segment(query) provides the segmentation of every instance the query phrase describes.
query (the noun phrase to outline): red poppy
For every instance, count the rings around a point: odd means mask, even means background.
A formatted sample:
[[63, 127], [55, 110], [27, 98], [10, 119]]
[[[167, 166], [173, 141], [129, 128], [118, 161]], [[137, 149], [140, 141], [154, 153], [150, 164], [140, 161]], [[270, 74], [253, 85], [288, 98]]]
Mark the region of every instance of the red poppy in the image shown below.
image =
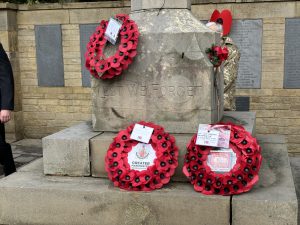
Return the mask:
[[110, 65], [107, 61], [103, 60], [99, 60], [96, 65], [95, 67], [97, 72], [99, 73], [103, 73], [109, 69], [110, 69]]
[[131, 25], [129, 24], [123, 24], [123, 25], [120, 30], [120, 34], [123, 35], [124, 35], [130, 31], [131, 29]]
[[123, 22], [127, 21], [128, 19], [129, 21], [129, 17], [128, 14], [118, 14], [116, 17]]
[[108, 60], [110, 63], [111, 67], [116, 69], [120, 67], [120, 58], [116, 56], [113, 56], [108, 59]]
[[134, 58], [137, 54], [137, 51], [135, 50], [130, 50], [129, 52], [128, 50], [128, 55], [130, 58]]
[[132, 58], [129, 57], [128, 53], [126, 53], [122, 61], [121, 60], [121, 64], [123, 64], [123, 65], [128, 67], [128, 65], [132, 63], [133, 59], [132, 61]]
[[133, 41], [129, 41], [125, 43], [121, 43], [119, 47], [119, 50], [123, 52], [127, 52], [133, 48]]

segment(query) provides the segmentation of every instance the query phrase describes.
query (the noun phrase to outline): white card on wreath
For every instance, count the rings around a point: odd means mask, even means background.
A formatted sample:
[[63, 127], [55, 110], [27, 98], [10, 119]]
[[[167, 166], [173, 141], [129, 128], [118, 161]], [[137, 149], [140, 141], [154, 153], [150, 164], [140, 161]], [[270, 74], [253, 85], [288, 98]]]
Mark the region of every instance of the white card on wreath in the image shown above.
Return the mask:
[[138, 143], [137, 145], [132, 148], [132, 149], [128, 154], [128, 164], [130, 165], [130, 169], [140, 171], [147, 170], [148, 168], [149, 167], [153, 165], [156, 158], [156, 153], [151, 144]]
[[199, 127], [197, 135], [196, 144], [197, 145], [201, 145], [215, 147], [229, 148], [230, 134], [230, 126], [228, 125], [216, 125], [200, 124]]
[[120, 29], [122, 25], [119, 21], [113, 18], [110, 18], [108, 25], [105, 32], [105, 36], [107, 40], [113, 44], [115, 44], [117, 41], [118, 36]]
[[222, 148], [218, 150], [211, 150], [209, 155], [208, 156], [207, 160], [207, 164], [211, 169], [212, 171], [217, 172], [228, 172], [233, 168], [236, 163], [236, 158], [237, 160], [236, 154], [230, 149], [224, 149]]
[[148, 144], [150, 140], [152, 134], [154, 130], [154, 128], [149, 127], [138, 124], [135, 124], [135, 125], [131, 134], [130, 138], [137, 141], [141, 142], [146, 143]]

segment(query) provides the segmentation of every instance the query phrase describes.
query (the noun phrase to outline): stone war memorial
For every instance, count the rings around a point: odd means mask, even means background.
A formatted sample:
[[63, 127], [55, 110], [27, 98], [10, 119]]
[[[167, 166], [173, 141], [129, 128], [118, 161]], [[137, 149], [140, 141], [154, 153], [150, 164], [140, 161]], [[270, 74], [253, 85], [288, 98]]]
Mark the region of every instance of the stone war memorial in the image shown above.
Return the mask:
[[[86, 41], [86, 66], [91, 72], [91, 90], [92, 120], [71, 126], [42, 139], [43, 151], [43, 158], [26, 165], [13, 174], [0, 180], [0, 224], [73, 225], [137, 225], [141, 224], [162, 225], [250, 225], [254, 224], [269, 225], [297, 225], [298, 205], [285, 139], [279, 135], [261, 135], [256, 139], [256, 116], [255, 112], [225, 111], [223, 98], [224, 86], [223, 66], [215, 68], [207, 54], [207, 49], [221, 44], [221, 34], [211, 30], [191, 13], [191, 0], [132, 0], [129, 15], [119, 13], [114, 22], [116, 27], [121, 20], [124, 26], [119, 30], [121, 36], [115, 45], [107, 44], [103, 37], [113, 22], [102, 22], [93, 28], [93, 33]], [[199, 129], [199, 124], [218, 124], [204, 130]], [[213, 170], [215, 162], [230, 170]], [[210, 145], [198, 144], [202, 136]], [[220, 144], [221, 135], [227, 144], [227, 148]], [[255, 21], [250, 26], [260, 26], [259, 21]], [[111, 60], [102, 57], [115, 54]], [[250, 35], [247, 40], [250, 44], [254, 38]], [[243, 85], [244, 80], [239, 80], [237, 85]], [[257, 76], [257, 71], [253, 71], [252, 77]], [[105, 76], [112, 76], [108, 79], [100, 79]], [[109, 61], [111, 67], [106, 69]]]

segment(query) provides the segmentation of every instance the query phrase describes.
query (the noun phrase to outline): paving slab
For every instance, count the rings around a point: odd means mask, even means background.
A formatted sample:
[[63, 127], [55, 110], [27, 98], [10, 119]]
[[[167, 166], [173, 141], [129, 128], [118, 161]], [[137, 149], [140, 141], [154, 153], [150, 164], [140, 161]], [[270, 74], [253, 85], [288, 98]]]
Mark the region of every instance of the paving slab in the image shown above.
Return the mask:
[[[42, 157], [42, 143], [41, 139], [24, 139], [19, 141], [11, 143], [12, 151], [15, 163], [17, 170], [21, 167], [34, 160]], [[1, 164], [0, 167], [0, 177], [4, 176], [3, 168]]]
[[43, 171], [43, 158], [40, 158], [35, 160], [30, 163], [23, 166], [18, 169], [18, 172], [35, 172], [40, 173], [40, 171]]
[[90, 176], [90, 168], [89, 145], [89, 140], [95, 136], [96, 136], [102, 132], [94, 132], [92, 129], [91, 122], [84, 122], [61, 131], [46, 137], [42, 139], [43, 148], [44, 164], [44, 174], [57, 175], [82, 176]]
[[[270, 135], [266, 137], [259, 138], [263, 150], [262, 151], [263, 158], [262, 167], [260, 171], [260, 181], [250, 192], [232, 197], [232, 225], [250, 225], [254, 224], [273, 225], [296, 225], [297, 223], [298, 206], [296, 193], [287, 150], [285, 143], [280, 143], [284, 138], [278, 135]], [[275, 142], [279, 139], [279, 143]]]
[[206, 196], [194, 191], [191, 185], [184, 183], [173, 183], [167, 186], [162, 189], [151, 192], [130, 192], [121, 190], [112, 186], [111, 182], [106, 179], [97, 179], [89, 177], [67, 177], [47, 176], [43, 175], [40, 162], [34, 162], [36, 165], [30, 165], [31, 169], [13, 174], [0, 180], [0, 224], [21, 225], [33, 224], [54, 225], [100, 225], [135, 225], [139, 224], [152, 225], [181, 225], [185, 224], [196, 225], [228, 225], [230, 218], [230, 197], [216, 196]]

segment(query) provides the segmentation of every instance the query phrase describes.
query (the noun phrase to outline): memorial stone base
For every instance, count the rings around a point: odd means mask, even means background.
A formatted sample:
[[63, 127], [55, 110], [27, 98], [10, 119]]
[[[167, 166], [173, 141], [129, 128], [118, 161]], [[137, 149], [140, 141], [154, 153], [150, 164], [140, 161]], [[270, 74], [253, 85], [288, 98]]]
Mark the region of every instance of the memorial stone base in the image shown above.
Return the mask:
[[[191, 1], [172, 1], [168, 0], [161, 11], [146, 10], [149, 6], [155, 7], [162, 4], [161, 0], [153, 0], [148, 2], [132, 1], [132, 9], [137, 10], [132, 12], [129, 17], [134, 20], [138, 26], [140, 34], [137, 55], [129, 68], [118, 77], [112, 80], [92, 79], [92, 114], [93, 130], [100, 131], [116, 132], [132, 123], [142, 120], [154, 122], [162, 126], [171, 133], [193, 133], [199, 123], [215, 123], [221, 119], [223, 111], [223, 74], [215, 74], [214, 69], [206, 55], [205, 50], [220, 41], [220, 35], [210, 30], [196, 18], [192, 14], [189, 9]], [[183, 8], [168, 8], [177, 2], [182, 4], [176, 5]], [[106, 51], [110, 51], [109, 45]]]
[[[122, 224], [131, 225], [141, 224], [166, 225], [195, 225], [226, 225], [230, 224], [237, 225], [259, 224], [266, 225], [296, 225], [298, 205], [286, 147], [285, 139], [281, 136], [275, 135], [259, 136], [258, 138], [263, 149], [263, 165], [260, 171], [260, 181], [250, 192], [232, 197], [216, 196], [208, 196], [195, 192], [192, 187], [181, 174], [182, 164], [181, 160], [172, 182], [161, 189], [150, 192], [130, 192], [114, 187], [107, 178], [103, 169], [104, 161], [102, 161], [106, 151], [105, 146], [111, 142], [112, 133], [97, 133], [91, 132], [91, 123], [85, 123], [67, 129], [43, 139], [44, 153], [44, 159], [38, 160], [22, 168], [16, 173], [0, 180], [0, 224], [35, 225], [39, 224], [48, 225], [86, 225], [101, 224], [118, 225]], [[222, 120], [243, 124], [250, 132], [254, 133], [255, 114], [249, 113], [227, 112]], [[177, 142], [180, 149], [180, 158], [185, 152], [185, 145], [192, 136], [185, 134], [176, 134]], [[77, 164], [70, 164], [70, 153], [73, 161], [79, 165], [83, 172], [78, 172]], [[70, 175], [78, 177], [55, 176], [55, 173], [62, 175]], [[91, 162], [91, 167], [84, 166], [86, 161]], [[87, 156], [82, 162], [78, 159]], [[79, 146], [78, 141], [84, 143]], [[53, 174], [47, 176], [43, 173]], [[56, 165], [54, 159], [58, 160]]]

